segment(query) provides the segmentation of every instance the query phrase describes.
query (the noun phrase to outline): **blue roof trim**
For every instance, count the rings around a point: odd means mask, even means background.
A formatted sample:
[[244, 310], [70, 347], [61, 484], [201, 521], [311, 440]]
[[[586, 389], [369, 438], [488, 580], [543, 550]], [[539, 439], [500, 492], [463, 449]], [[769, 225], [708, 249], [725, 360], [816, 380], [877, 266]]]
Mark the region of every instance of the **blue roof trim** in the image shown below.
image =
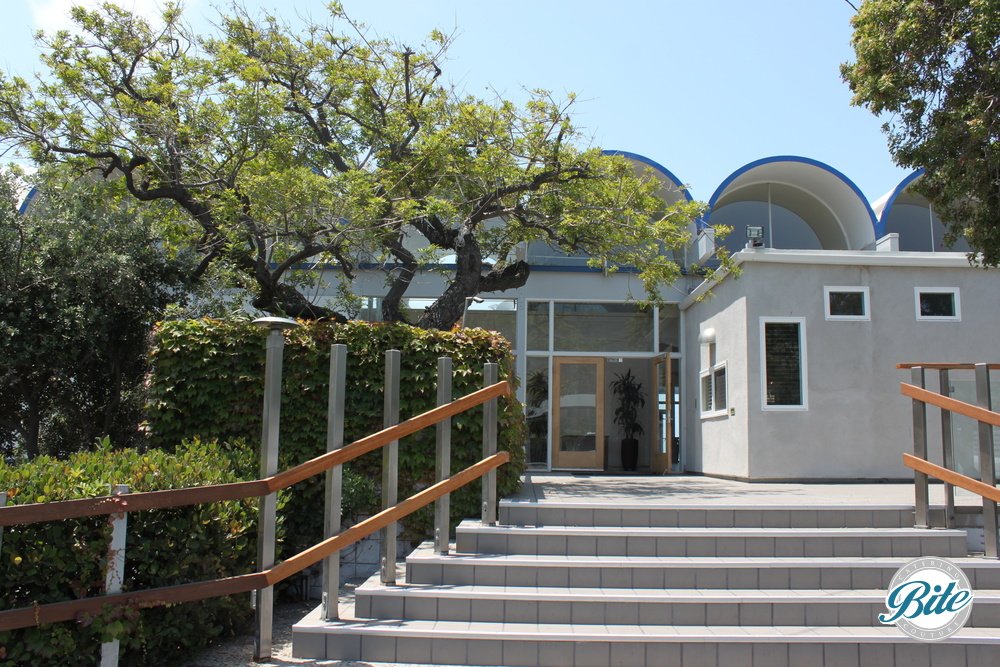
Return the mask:
[[735, 171], [722, 182], [715, 191], [709, 201], [708, 210], [703, 220], [699, 221], [701, 227], [707, 226], [712, 212], [718, 200], [725, 191], [738, 177], [755, 168], [767, 164], [781, 162], [796, 162], [816, 167], [824, 170], [841, 180], [851, 189], [863, 204], [869, 215], [873, 230], [878, 230], [878, 220], [870, 204], [858, 186], [844, 174], [835, 168], [823, 162], [811, 158], [789, 155], [782, 155], [763, 158], [744, 165]]
[[877, 239], [885, 236], [888, 218], [896, 198], [906, 190], [909, 185], [925, 174], [925, 169], [921, 167], [904, 178], [892, 191], [889, 198], [884, 206], [875, 228]]
[[639, 162], [651, 167], [664, 175], [676, 186], [680, 189], [687, 201], [693, 201], [691, 194], [680, 179], [678, 179], [674, 173], [659, 163], [651, 159], [639, 154], [627, 151], [610, 149], [601, 151], [603, 155], [612, 155], [625, 157]]
[[30, 206], [31, 203], [38, 193], [38, 188], [33, 186], [25, 197], [20, 206], [18, 210], [19, 215], [25, 214]]

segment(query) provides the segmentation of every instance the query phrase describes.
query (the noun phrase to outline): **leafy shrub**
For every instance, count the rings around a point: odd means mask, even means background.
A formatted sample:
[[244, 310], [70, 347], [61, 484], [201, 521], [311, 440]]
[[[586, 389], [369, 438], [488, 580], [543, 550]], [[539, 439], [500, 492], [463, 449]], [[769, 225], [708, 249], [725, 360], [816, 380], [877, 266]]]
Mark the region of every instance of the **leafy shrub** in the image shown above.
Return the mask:
[[[352, 322], [341, 325], [321, 321], [286, 331], [281, 415], [280, 468], [288, 468], [325, 452], [330, 345], [340, 342], [348, 346], [345, 441], [349, 442], [382, 429], [384, 352], [389, 349], [401, 349], [400, 418], [405, 419], [435, 406], [437, 357], [450, 355], [453, 365], [453, 395], [457, 398], [483, 386], [482, 369], [484, 362], [500, 363], [499, 379], [514, 380], [513, 361], [509, 343], [499, 335], [484, 330], [431, 331], [400, 324]], [[266, 333], [250, 323], [205, 319], [161, 323], [155, 332], [147, 423], [155, 446], [167, 447], [186, 438], [219, 439], [244, 438], [254, 443], [260, 439]], [[321, 475], [293, 487], [285, 519], [289, 544], [297, 551], [316, 542], [321, 533], [323, 483]], [[524, 420], [520, 403], [510, 397], [499, 400], [498, 449], [511, 452], [512, 462], [498, 470], [498, 491], [502, 495], [516, 491], [524, 465]], [[400, 441], [399, 494], [400, 500], [434, 482], [435, 429], [429, 428]], [[458, 471], [481, 459], [482, 408], [473, 410], [452, 419], [452, 471]], [[451, 495], [452, 522], [480, 513], [480, 485], [474, 482]], [[426, 539], [431, 533], [433, 510], [429, 506], [404, 522], [404, 535], [412, 539]], [[348, 469], [367, 479], [380, 479], [381, 452], [373, 452], [352, 462]], [[345, 515], [352, 501], [360, 511], [359, 503], [345, 496]]]
[[[247, 623], [250, 612], [248, 595], [164, 607], [111, 611], [80, 623], [67, 622], [0, 633], [0, 665], [48, 664], [57, 665], [96, 664], [100, 642], [120, 637], [123, 665], [171, 664], [215, 637], [231, 633]], [[111, 484], [126, 484], [135, 492], [223, 483], [255, 478], [254, 451], [240, 443], [227, 447], [195, 440], [178, 446], [175, 452], [124, 450], [113, 451], [106, 439], [97, 451], [77, 453], [62, 461], [43, 456], [15, 468], [0, 461], [0, 490], [8, 490], [10, 505], [108, 495]], [[129, 513], [127, 521], [125, 591], [214, 579], [252, 571], [256, 552], [256, 499]], [[101, 594], [110, 532], [107, 516], [5, 528], [0, 555], [0, 610]]]

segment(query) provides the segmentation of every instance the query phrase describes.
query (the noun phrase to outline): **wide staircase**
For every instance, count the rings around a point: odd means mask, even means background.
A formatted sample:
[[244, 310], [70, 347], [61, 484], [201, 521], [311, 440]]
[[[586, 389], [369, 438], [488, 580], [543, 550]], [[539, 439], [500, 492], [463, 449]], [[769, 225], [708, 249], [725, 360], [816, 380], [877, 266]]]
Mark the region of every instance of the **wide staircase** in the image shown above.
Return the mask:
[[[397, 585], [382, 585], [378, 575], [357, 588], [354, 609], [342, 609], [340, 622], [321, 622], [319, 609], [294, 627], [294, 653], [298, 657], [450, 665], [655, 665], [767, 667], [800, 666], [995, 667], [1000, 664], [1000, 562], [969, 553], [964, 530], [915, 529], [912, 506], [694, 506], [687, 504], [503, 500], [496, 527], [468, 520], [460, 525], [452, 552], [441, 555], [427, 542], [406, 558], [405, 575]], [[963, 569], [976, 592], [971, 616], [964, 630], [942, 642], [919, 642], [878, 621], [891, 578], [902, 564], [919, 555], [947, 557]]]

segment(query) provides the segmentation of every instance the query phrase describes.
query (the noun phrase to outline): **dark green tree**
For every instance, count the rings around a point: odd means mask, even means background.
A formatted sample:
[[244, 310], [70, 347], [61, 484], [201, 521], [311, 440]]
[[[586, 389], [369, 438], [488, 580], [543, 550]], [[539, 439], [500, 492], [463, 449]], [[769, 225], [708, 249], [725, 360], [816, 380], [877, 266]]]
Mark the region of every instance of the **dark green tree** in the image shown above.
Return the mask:
[[852, 21], [855, 62], [842, 65], [842, 73], [854, 94], [853, 103], [888, 118], [884, 126], [893, 158], [900, 166], [927, 169], [915, 186], [934, 204], [936, 212], [950, 225], [946, 244], [963, 235], [978, 254], [974, 259], [986, 266], [1000, 266], [1000, 0], [864, 0]]
[[165, 306], [183, 295], [181, 260], [167, 258], [151, 232], [151, 223], [128, 200], [116, 205], [112, 186], [77, 182], [73, 188], [58, 189], [43, 180], [28, 212], [18, 213], [19, 183], [14, 173], [0, 173], [0, 452], [31, 458], [43, 453], [57, 455], [91, 445], [97, 437], [108, 435], [118, 446], [136, 443], [142, 407], [142, 384], [146, 367], [146, 346], [151, 324], [162, 315]]

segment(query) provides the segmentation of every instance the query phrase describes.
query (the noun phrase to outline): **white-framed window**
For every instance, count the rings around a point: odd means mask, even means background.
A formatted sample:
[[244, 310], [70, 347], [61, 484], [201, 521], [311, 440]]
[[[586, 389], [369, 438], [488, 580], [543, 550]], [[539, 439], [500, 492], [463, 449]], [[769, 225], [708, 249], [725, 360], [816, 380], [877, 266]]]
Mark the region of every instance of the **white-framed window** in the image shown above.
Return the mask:
[[701, 371], [701, 418], [707, 418], [728, 415], [727, 362], [722, 362]]
[[865, 286], [825, 286], [824, 291], [824, 308], [826, 320], [837, 321], [870, 321], [870, 307], [869, 288]]
[[808, 388], [805, 317], [760, 317], [761, 401], [762, 410], [808, 410]]
[[914, 287], [915, 313], [917, 321], [961, 321], [960, 289], [956, 287]]

